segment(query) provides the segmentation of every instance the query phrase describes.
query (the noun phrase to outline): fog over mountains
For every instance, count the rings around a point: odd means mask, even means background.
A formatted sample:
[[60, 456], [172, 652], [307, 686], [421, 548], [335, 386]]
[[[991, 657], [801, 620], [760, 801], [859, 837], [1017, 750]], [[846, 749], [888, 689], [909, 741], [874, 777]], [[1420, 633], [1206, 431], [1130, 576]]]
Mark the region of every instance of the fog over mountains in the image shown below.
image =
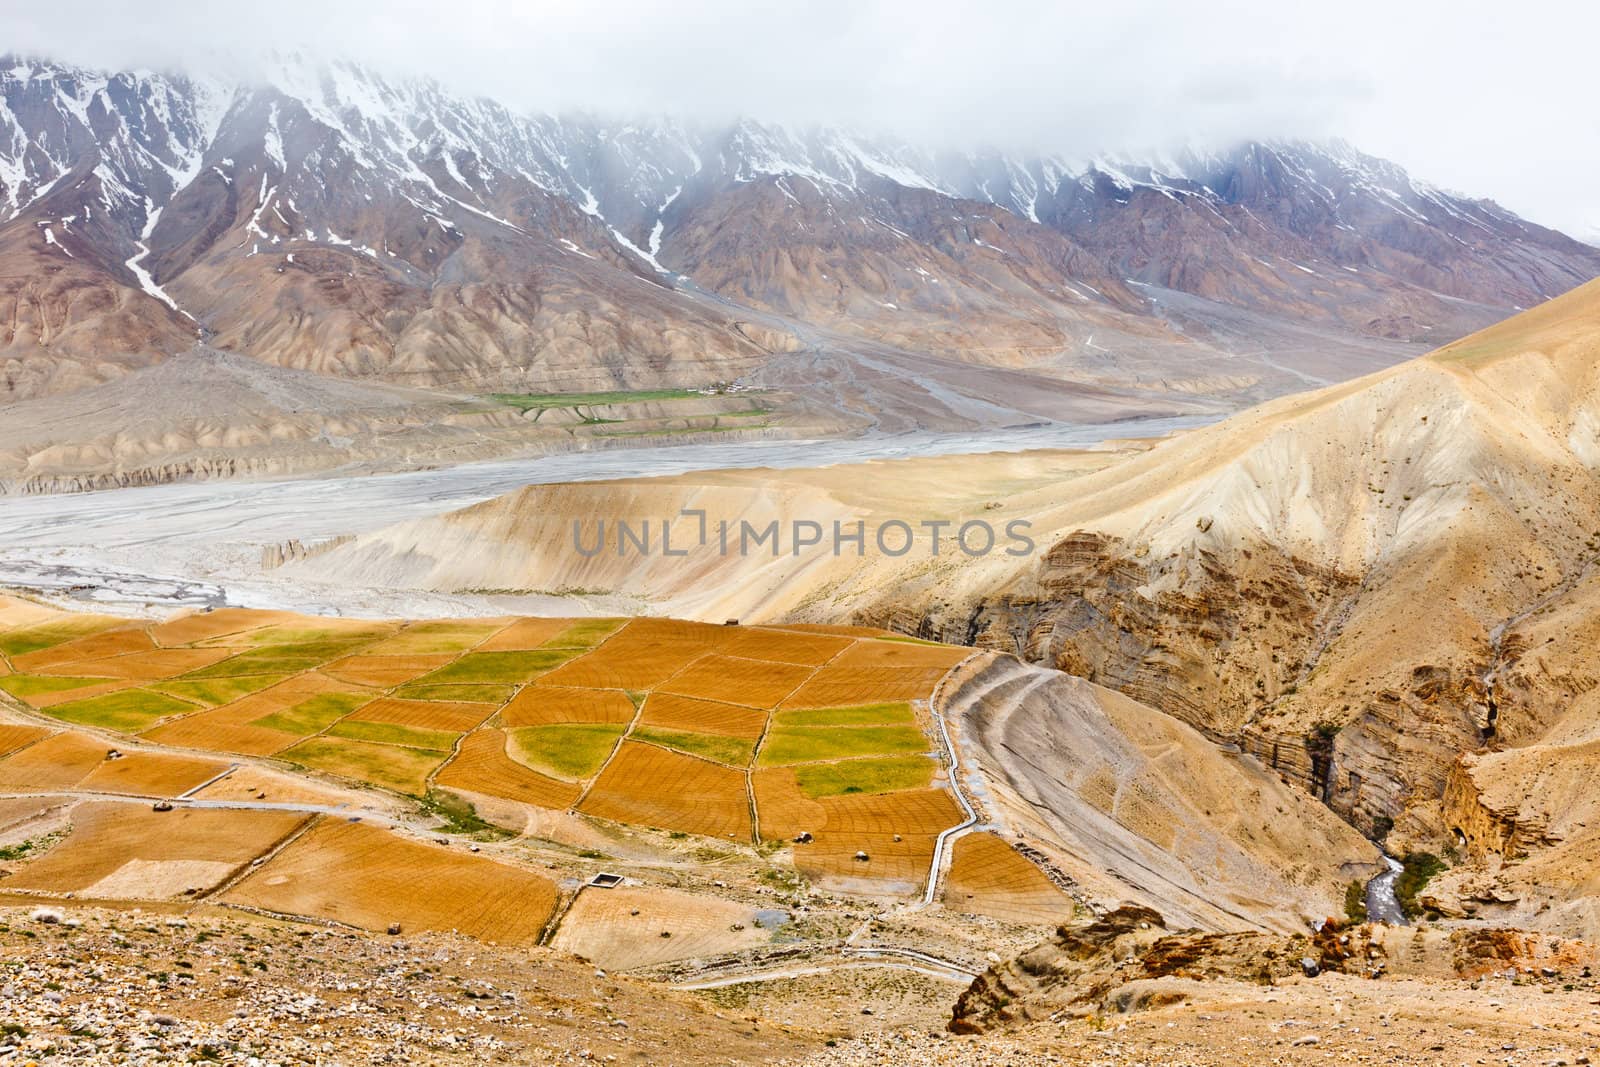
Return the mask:
[[[423, 80], [387, 80], [353, 65], [282, 58], [262, 81], [234, 85], [172, 72], [84, 70], [39, 58], [0, 59], [0, 347], [6, 360], [0, 397], [15, 400], [93, 385], [192, 347], [197, 340], [287, 368], [453, 390], [639, 387], [741, 378], [786, 355], [864, 344], [1069, 381], [1248, 398], [1394, 361], [1380, 341], [1441, 343], [1600, 275], [1600, 251], [1485, 202], [1451, 195], [1342, 143], [1255, 141], [1158, 159], [1103, 158], [1084, 148], [1024, 155], [934, 152], [832, 129], [527, 114]], [[1250, 355], [1287, 329], [1325, 340], [1324, 367], [1299, 367], [1280, 384], [1257, 364], [1220, 370], [1213, 357]]]

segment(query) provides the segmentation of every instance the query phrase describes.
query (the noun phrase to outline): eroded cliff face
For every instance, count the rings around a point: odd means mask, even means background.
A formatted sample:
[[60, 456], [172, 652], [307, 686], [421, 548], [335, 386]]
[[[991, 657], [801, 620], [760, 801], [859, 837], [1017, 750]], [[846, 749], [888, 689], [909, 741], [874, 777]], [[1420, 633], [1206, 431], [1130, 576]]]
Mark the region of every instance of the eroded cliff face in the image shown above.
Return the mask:
[[1451, 761], [1462, 751], [1477, 747], [1482, 738], [1484, 664], [1468, 661], [1442, 665], [1397, 658], [1375, 673], [1326, 668], [1321, 660], [1352, 620], [1364, 614], [1361, 578], [1289, 554], [1260, 542], [1228, 551], [1195, 547], [1155, 560], [1146, 549], [1100, 533], [1077, 531], [1052, 545], [1027, 587], [979, 601], [969, 612], [936, 608], [918, 619], [897, 611], [867, 617], [930, 636], [1009, 652], [1106, 686], [1180, 719], [1219, 743], [1234, 744], [1326, 803], [1363, 832], [1379, 839], [1411, 810], [1413, 834], [1437, 834], [1440, 821], [1416, 802], [1441, 797]]
[[1060, 927], [1054, 934], [1014, 958], [993, 965], [964, 991], [954, 1007], [948, 1029], [963, 1034], [1003, 1032], [1040, 1022], [1132, 1013], [1204, 997], [1206, 983], [1225, 982], [1277, 985], [1290, 976], [1316, 977], [1329, 972], [1374, 979], [1390, 976], [1435, 979], [1466, 979], [1508, 970], [1584, 973], [1597, 962], [1594, 944], [1499, 927], [1471, 929], [1397, 928], [1380, 925], [1347, 926], [1331, 919], [1312, 934], [1208, 933], [1179, 929], [1152, 909], [1126, 906], [1090, 923]]

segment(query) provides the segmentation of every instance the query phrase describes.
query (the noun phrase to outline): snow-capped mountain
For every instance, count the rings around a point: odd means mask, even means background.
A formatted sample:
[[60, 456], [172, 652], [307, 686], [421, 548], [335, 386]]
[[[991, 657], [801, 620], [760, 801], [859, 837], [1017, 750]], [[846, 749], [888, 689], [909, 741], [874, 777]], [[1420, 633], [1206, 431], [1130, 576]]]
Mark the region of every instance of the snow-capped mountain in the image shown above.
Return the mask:
[[38, 60], [0, 59], [0, 308], [5, 307], [3, 396], [28, 396], [100, 381], [206, 338], [214, 345], [285, 366], [434, 387], [577, 389], [698, 382], [747, 374], [777, 352], [819, 344], [817, 333], [1063, 376], [1112, 374], [1119, 355], [1198, 343], [1226, 349], [1240, 340], [1172, 302], [1181, 298], [1359, 336], [1442, 341], [1600, 274], [1600, 252], [1485, 203], [1449, 195], [1342, 144], [1258, 144], [1147, 161], [940, 152], [828, 130], [521, 114], [490, 100], [457, 96], [430, 80], [389, 80], [349, 65], [284, 59], [259, 83], [233, 85], [153, 71], [93, 72]]

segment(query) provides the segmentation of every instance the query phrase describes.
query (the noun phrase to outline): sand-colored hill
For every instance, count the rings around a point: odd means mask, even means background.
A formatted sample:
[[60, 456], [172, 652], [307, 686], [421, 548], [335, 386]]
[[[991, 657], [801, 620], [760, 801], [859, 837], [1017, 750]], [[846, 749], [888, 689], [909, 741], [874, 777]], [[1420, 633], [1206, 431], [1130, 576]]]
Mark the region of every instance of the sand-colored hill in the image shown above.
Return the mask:
[[[892, 588], [909, 572], [951, 573], [955, 523], [979, 515], [1003, 535], [1006, 523], [1047, 507], [1071, 481], [1146, 445], [1130, 442], [1120, 449], [1092, 452], [1042, 452], [933, 457], [797, 470], [750, 469], [709, 471], [669, 477], [532, 486], [459, 511], [390, 526], [283, 569], [284, 575], [336, 585], [441, 590], [604, 590], [637, 597], [656, 612], [709, 621], [772, 621], [794, 614], [815, 622], [831, 619], [824, 603], [844, 613]], [[919, 539], [915, 550], [900, 558], [875, 550], [875, 529], [894, 520], [911, 524]], [[849, 533], [860, 521], [868, 532], [863, 553], [848, 544], [833, 552], [833, 523]], [[795, 553], [793, 521], [819, 523], [824, 540]], [[941, 559], [932, 558], [932, 533], [920, 526], [928, 520], [952, 523], [941, 532]], [[619, 524], [635, 535], [648, 534], [648, 548], [621, 539]], [[777, 546], [757, 539], [775, 520], [779, 525]], [[670, 521], [670, 547], [662, 543], [662, 521]]]
[[990, 654], [964, 665], [951, 679], [947, 704], [985, 821], [1048, 856], [1053, 866], [1095, 899], [1114, 907], [1119, 901], [1138, 901], [1187, 926], [1222, 930], [1258, 925], [1293, 933], [1341, 910], [1346, 885], [1382, 870], [1377, 849], [1321, 805], [1247, 757], [1221, 750], [1189, 726], [1115, 692], [1004, 656]]
[[[473, 586], [471, 557], [516, 567], [541, 583], [620, 588], [707, 617], [854, 619], [938, 638], [1003, 649], [1096, 681], [1243, 747], [1377, 837], [1395, 826], [1394, 847], [1450, 848], [1445, 789], [1463, 753], [1526, 745], [1550, 733], [1553, 745], [1583, 744], [1592, 672], [1586, 667], [1593, 564], [1600, 553], [1600, 285], [1591, 284], [1418, 360], [1360, 380], [1268, 404], [1137, 453], [1083, 457], [939, 460], [773, 475], [742, 483], [738, 475], [532, 490], [443, 519], [362, 539], [313, 562], [318, 573], [440, 588]], [[1027, 518], [1041, 551], [1028, 558], [828, 553], [640, 559], [580, 558], [560, 538], [574, 517], [669, 515], [699, 499], [732, 516], [887, 521], [899, 506], [907, 517]]]

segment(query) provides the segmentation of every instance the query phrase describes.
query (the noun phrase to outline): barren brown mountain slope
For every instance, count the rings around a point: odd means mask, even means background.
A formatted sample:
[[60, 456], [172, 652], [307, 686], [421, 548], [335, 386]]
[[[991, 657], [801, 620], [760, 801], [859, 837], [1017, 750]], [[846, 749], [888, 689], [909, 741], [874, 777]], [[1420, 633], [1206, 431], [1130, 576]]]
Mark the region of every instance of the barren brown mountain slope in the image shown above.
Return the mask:
[[[707, 612], [727, 607], [756, 617], [853, 618], [928, 636], [1004, 649], [1113, 688], [1252, 752], [1377, 837], [1394, 828], [1392, 847], [1446, 850], [1459, 838], [1503, 843], [1469, 847], [1510, 890], [1473, 889], [1490, 914], [1514, 896], [1530, 914], [1545, 904], [1584, 910], [1594, 873], [1583, 848], [1563, 847], [1551, 861], [1578, 865], [1546, 885], [1533, 876], [1538, 856], [1580, 829], [1546, 817], [1585, 794], [1586, 773], [1538, 771], [1588, 751], [1594, 674], [1586, 659], [1600, 540], [1600, 359], [1600, 286], [1593, 283], [1426, 357], [1351, 383], [1264, 405], [1223, 422], [1066, 478], [1066, 467], [983, 501], [992, 466], [974, 465], [969, 481], [948, 467], [907, 518], [943, 511], [966, 517], [1028, 517], [1043, 552], [1022, 562], [1005, 556], [801, 557], [651, 560], [629, 590], [682, 598], [691, 566]], [[626, 489], [660, 498], [633, 510], [587, 486], [581, 515], [656, 512], [693, 497], [694, 479]], [[380, 551], [370, 539], [317, 561], [325, 569], [345, 560], [375, 573], [384, 557], [415, 573], [416, 532]], [[781, 490], [766, 485], [717, 503], [727, 512], [788, 507]], [[497, 532], [462, 521], [456, 558], [479, 538], [517, 540], [523, 527], [507, 514]], [[846, 506], [797, 496], [821, 518], [884, 520], [890, 511]], [[557, 488], [529, 491], [523, 513], [579, 514]], [[576, 563], [547, 545], [526, 566], [560, 575]], [[783, 487], [864, 477], [842, 469], [781, 479]], [[618, 564], [598, 558], [587, 562], [600, 575]], [[1531, 857], [1501, 869], [1499, 857]], [[1541, 782], [1530, 792], [1506, 782]]]
[[583, 394], [531, 408], [513, 398], [474, 396], [329, 377], [198, 346], [156, 365], [69, 395], [40, 397], [8, 406], [0, 423], [0, 494], [72, 491], [227, 477], [287, 477], [336, 468], [362, 472], [448, 465], [518, 453], [594, 448], [648, 439], [681, 445], [704, 439], [724, 441], [772, 435], [824, 434], [846, 429], [836, 420], [799, 411], [792, 395], [776, 391], [740, 393], [672, 391], [661, 399], [629, 401], [630, 393], [586, 402]]
[[1565, 834], [1548, 819], [1587, 794], [1584, 746], [1593, 734], [1586, 633], [1594, 609], [1590, 573], [1600, 542], [1598, 355], [1600, 351], [1600, 286], [1591, 285], [1411, 364], [1341, 387], [1265, 406], [1073, 482], [1076, 499], [1048, 517], [1064, 533], [1036, 568], [1024, 568], [1000, 592], [940, 605], [948, 588], [883, 598], [866, 616], [1013, 650], [1106, 684], [1242, 745], [1305, 784], [1359, 826], [1380, 835], [1396, 824], [1398, 844], [1444, 850], [1472, 824], [1470, 853], [1517, 888], [1498, 894], [1480, 885], [1473, 891], [1490, 914], [1500, 899], [1522, 898], [1524, 916], [1549, 903], [1579, 909], [1540, 920], [1590, 930], [1594, 869], [1563, 848], [1566, 871], [1546, 878], [1500, 864], [1560, 846]]
[[58, 219], [48, 215], [0, 226], [0, 402], [15, 398], [69, 392], [157, 362], [195, 344], [196, 325], [127, 282], [120, 266]]

